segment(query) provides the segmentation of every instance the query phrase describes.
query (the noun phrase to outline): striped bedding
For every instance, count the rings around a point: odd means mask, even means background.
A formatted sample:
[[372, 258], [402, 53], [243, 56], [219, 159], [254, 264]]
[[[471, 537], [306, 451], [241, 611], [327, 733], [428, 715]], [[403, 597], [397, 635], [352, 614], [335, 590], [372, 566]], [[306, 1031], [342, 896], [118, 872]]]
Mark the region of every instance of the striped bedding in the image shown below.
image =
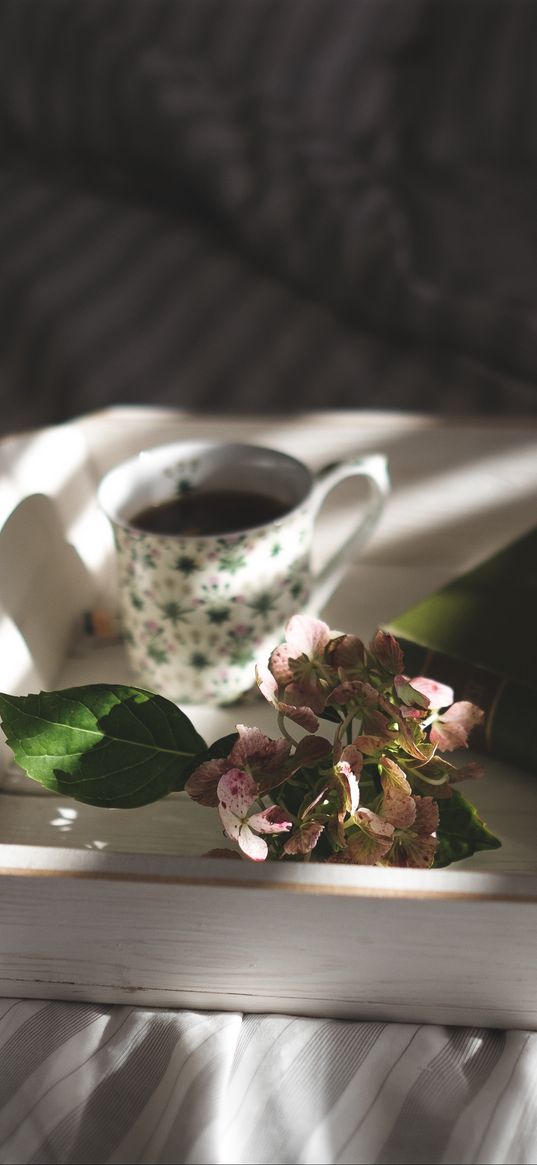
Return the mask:
[[537, 412], [537, 134], [537, 5], [527, 0], [174, 0], [3, 0], [0, 10], [0, 398], [3, 431], [56, 422], [89, 410], [118, 403], [158, 403], [199, 410], [262, 411], [365, 406], [462, 413]]
[[114, 1162], [203, 1163], [207, 1165], [278, 1165], [282, 1163], [434, 1165], [441, 1163], [525, 1164], [536, 1161], [537, 1139], [537, 1033], [398, 1024], [364, 1023], [230, 1013], [175, 1012], [51, 1002], [4, 1000], [0, 1002], [0, 1039], [3, 1067], [0, 1083], [0, 1161], [71, 1164]]

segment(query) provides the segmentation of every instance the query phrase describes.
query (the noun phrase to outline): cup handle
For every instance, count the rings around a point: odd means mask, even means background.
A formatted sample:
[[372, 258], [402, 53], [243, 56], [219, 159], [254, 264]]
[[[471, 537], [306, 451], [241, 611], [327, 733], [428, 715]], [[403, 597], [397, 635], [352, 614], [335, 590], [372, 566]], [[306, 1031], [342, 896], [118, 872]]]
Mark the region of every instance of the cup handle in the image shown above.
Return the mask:
[[390, 491], [390, 481], [386, 455], [379, 453], [371, 453], [328, 465], [316, 475], [312, 495], [312, 509], [314, 521], [330, 492], [341, 482], [351, 477], [365, 477], [369, 485], [369, 493], [363, 518], [350, 535], [314, 576], [312, 594], [308, 607], [311, 613], [319, 612], [338, 585], [355, 553], [366, 543], [378, 522]]

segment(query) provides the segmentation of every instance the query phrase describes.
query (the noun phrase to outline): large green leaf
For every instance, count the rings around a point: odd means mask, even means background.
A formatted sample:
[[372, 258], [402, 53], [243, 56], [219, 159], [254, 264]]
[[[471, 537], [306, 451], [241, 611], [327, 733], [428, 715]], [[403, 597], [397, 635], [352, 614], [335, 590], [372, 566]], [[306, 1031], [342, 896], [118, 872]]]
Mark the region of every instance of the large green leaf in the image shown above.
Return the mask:
[[451, 863], [468, 857], [477, 851], [500, 848], [501, 842], [491, 832], [479, 816], [474, 806], [457, 790], [453, 790], [451, 797], [438, 800], [440, 818], [437, 834], [439, 843], [434, 862], [435, 867], [443, 867]]
[[0, 693], [0, 715], [6, 738], [17, 762], [29, 776], [51, 790], [93, 805], [114, 808], [135, 808], [160, 799], [175, 789], [182, 788], [194, 757], [205, 751], [206, 745], [186, 715], [164, 697], [137, 688], [120, 685], [98, 684], [20, 697]]

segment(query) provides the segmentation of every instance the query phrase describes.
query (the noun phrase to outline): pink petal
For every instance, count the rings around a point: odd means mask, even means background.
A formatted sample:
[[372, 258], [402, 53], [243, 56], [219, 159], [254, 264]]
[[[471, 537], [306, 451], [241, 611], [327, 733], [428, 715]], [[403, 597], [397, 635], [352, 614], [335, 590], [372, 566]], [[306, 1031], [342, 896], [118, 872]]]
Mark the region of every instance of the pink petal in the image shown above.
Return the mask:
[[237, 841], [239, 840], [240, 831], [243, 823], [225, 804], [220, 803], [218, 809], [219, 815], [226, 835], [231, 839]]
[[230, 761], [226, 758], [214, 758], [199, 765], [185, 782], [185, 790], [191, 798], [201, 805], [209, 807], [216, 807], [218, 803], [217, 789], [220, 779], [230, 769]]
[[385, 838], [393, 840], [394, 828], [392, 824], [365, 807], [358, 810], [356, 818], [368, 834], [376, 838]]
[[354, 774], [358, 778], [361, 772], [363, 765], [363, 756], [359, 748], [355, 744], [351, 744], [344, 747], [338, 760], [348, 763]]
[[295, 657], [304, 654], [310, 657], [317, 657], [322, 654], [330, 639], [330, 629], [325, 622], [306, 615], [299, 614], [291, 617], [285, 628], [285, 638]]
[[472, 728], [483, 720], [484, 712], [469, 701], [461, 701], [451, 705], [439, 718], [437, 722], [431, 727], [430, 740], [440, 748], [447, 751], [466, 746], [468, 735]]
[[260, 769], [265, 771], [279, 768], [286, 760], [290, 752], [291, 744], [284, 739], [273, 740], [266, 736], [257, 728], [239, 724], [236, 726], [239, 734], [239, 738], [234, 745], [229, 756], [230, 767], [235, 766], [241, 768]]
[[256, 682], [259, 689], [263, 696], [272, 704], [277, 705], [277, 697], [278, 685], [276, 680], [267, 666], [263, 664], [256, 664]]
[[404, 771], [392, 758], [384, 754], [380, 757], [381, 773], [381, 783], [385, 793], [390, 787], [407, 795], [411, 795], [411, 787]]
[[464, 727], [468, 732], [476, 725], [482, 722], [484, 715], [483, 710], [472, 703], [468, 701], [459, 701], [451, 705], [442, 715], [441, 719], [443, 723], [456, 721]]
[[439, 809], [436, 801], [433, 797], [427, 796], [428, 797], [415, 796], [416, 810], [416, 817], [414, 827], [414, 831], [421, 836], [429, 836], [433, 834], [438, 827], [439, 821]]
[[433, 864], [434, 858], [438, 843], [436, 838], [432, 836], [420, 836], [408, 831], [402, 838], [397, 839], [393, 853], [393, 861], [387, 863], [402, 868], [418, 868], [429, 869]]
[[347, 761], [341, 760], [335, 767], [337, 775], [342, 784], [345, 791], [345, 810], [352, 815], [357, 811], [360, 799], [360, 792], [358, 783], [356, 777]]
[[289, 683], [285, 688], [284, 695], [285, 702], [298, 707], [307, 707], [316, 713], [320, 712], [325, 708], [326, 699], [322, 691], [317, 682], [314, 679], [311, 684], [306, 681], [293, 683]]
[[282, 644], [272, 651], [269, 662], [269, 667], [278, 684], [282, 686], [292, 681], [293, 673], [289, 663], [290, 659], [295, 659], [295, 656], [288, 644]]
[[386, 737], [366, 734], [361, 734], [355, 738], [355, 745], [361, 752], [367, 756], [374, 756], [383, 749], [386, 743]]
[[422, 720], [424, 714], [423, 710], [419, 710], [415, 708], [411, 708], [403, 705], [397, 709], [398, 714], [401, 718], [406, 719]]
[[439, 709], [447, 707], [453, 703], [454, 697], [453, 689], [449, 686], [423, 676], [412, 677], [411, 683], [412, 688], [417, 690], [429, 699], [429, 705], [431, 709]]
[[[375, 688], [370, 684], [361, 680], [345, 680], [332, 690], [328, 697], [329, 702], [338, 704], [353, 701], [361, 703], [366, 708], [377, 708], [379, 701], [379, 694]], [[391, 711], [393, 716], [395, 710], [392, 706]]]
[[356, 694], [353, 688], [353, 681], [347, 680], [337, 685], [329, 694], [327, 700], [328, 703], [337, 705], [349, 703], [355, 699]]
[[277, 806], [272, 806], [248, 818], [248, 826], [257, 832], [262, 833], [271, 833], [286, 832], [292, 828], [293, 822], [287, 818], [284, 812]]
[[237, 768], [233, 768], [228, 770], [220, 780], [217, 789], [221, 815], [223, 809], [240, 820], [245, 817], [258, 792], [258, 788], [255, 782], [249, 774]]
[[277, 706], [282, 713], [309, 733], [315, 733], [319, 726], [319, 720], [309, 707], [297, 707], [280, 701]]
[[414, 823], [416, 816], [416, 804], [415, 799], [411, 796], [403, 793], [398, 790], [389, 788], [384, 795], [382, 802], [382, 816], [393, 825], [398, 828], [406, 829]]
[[242, 824], [238, 838], [239, 848], [253, 861], [264, 861], [268, 853], [268, 847], [266, 841], [254, 833], [247, 824]]
[[393, 837], [379, 837], [365, 832], [361, 832], [351, 837], [346, 849], [328, 859], [329, 862], [340, 862], [344, 864], [365, 865], [375, 865], [381, 863], [391, 848], [393, 841]]
[[468, 738], [468, 734], [466, 729], [463, 725], [456, 722], [445, 724], [441, 718], [432, 725], [430, 732], [430, 741], [442, 751], [450, 751], [467, 746]]
[[330, 663], [334, 669], [343, 668], [346, 672], [356, 670], [362, 671], [365, 664], [365, 648], [363, 642], [357, 637], [353, 635], [343, 635], [331, 640], [330, 647]]
[[290, 854], [304, 854], [312, 851], [324, 829], [324, 825], [313, 821], [303, 825], [290, 837], [285, 842], [283, 848], [284, 852]]
[[402, 672], [404, 660], [402, 649], [394, 636], [380, 628], [376, 633], [370, 645], [370, 650], [384, 669], [393, 675]]
[[329, 741], [324, 738], [313, 735], [309, 735], [301, 738], [297, 745], [292, 759], [293, 771], [295, 767], [312, 767], [327, 754], [331, 752], [331, 745]]
[[382, 737], [386, 742], [394, 737], [394, 730], [389, 727], [390, 723], [394, 718], [394, 711], [393, 707], [389, 706], [391, 710], [388, 714], [389, 719], [380, 711], [366, 707], [363, 710], [363, 734], [365, 735]]

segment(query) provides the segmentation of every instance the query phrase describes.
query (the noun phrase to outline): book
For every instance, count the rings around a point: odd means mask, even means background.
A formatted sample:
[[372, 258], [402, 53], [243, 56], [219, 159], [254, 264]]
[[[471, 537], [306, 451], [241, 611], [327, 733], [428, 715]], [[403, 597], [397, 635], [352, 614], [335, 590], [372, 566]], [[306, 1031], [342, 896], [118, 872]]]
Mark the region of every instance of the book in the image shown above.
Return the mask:
[[537, 527], [528, 533], [405, 611], [385, 626], [398, 638], [405, 655], [405, 671], [409, 676], [426, 675], [448, 684], [454, 689], [456, 700], [471, 700], [485, 712], [483, 725], [472, 734], [471, 746], [537, 774]]

